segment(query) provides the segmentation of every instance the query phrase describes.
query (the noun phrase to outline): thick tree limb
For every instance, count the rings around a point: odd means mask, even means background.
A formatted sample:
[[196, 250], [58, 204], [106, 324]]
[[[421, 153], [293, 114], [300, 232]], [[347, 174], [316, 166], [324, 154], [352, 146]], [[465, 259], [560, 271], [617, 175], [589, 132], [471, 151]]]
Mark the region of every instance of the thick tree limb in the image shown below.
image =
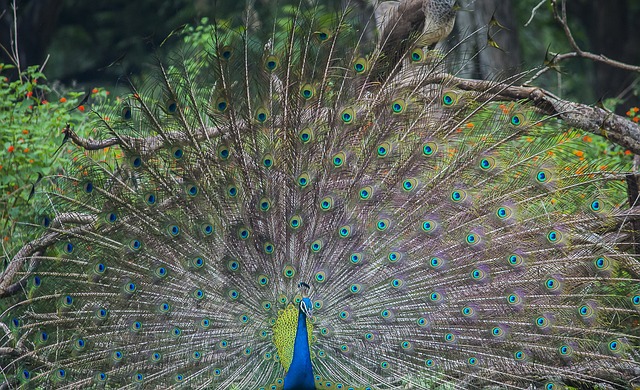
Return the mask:
[[[447, 73], [436, 73], [422, 81], [421, 85], [446, 84], [454, 88], [478, 93], [480, 99], [485, 96], [493, 101], [529, 101], [539, 110], [543, 113], [563, 120], [566, 125], [584, 130], [594, 134], [603, 136], [609, 140], [640, 155], [640, 126], [624, 117], [599, 107], [564, 100], [541, 88], [529, 86], [518, 86], [490, 81], [458, 78]], [[71, 130], [66, 131], [73, 143], [86, 150], [96, 150], [115, 145], [123, 145], [123, 141], [129, 144], [134, 144], [150, 152], [158, 149], [164, 145], [163, 140], [157, 136], [144, 138], [122, 137], [115, 137], [104, 140], [95, 140], [81, 137]], [[219, 134], [218, 130], [211, 128], [199, 133], [202, 137], [213, 136]]]
[[[85, 150], [98, 150], [113, 146], [122, 146], [128, 148], [134, 148], [137, 150], [143, 150], [149, 154], [167, 145], [165, 139], [160, 135], [153, 136], [144, 138], [120, 135], [106, 139], [98, 140], [80, 137], [68, 126], [62, 131], [73, 143]], [[198, 135], [204, 139], [215, 136], [219, 133], [217, 128], [205, 128]], [[172, 134], [172, 141], [177, 142], [183, 142], [188, 140], [185, 134]]]
[[563, 120], [566, 125], [584, 130], [594, 134], [603, 136], [613, 142], [632, 151], [636, 154], [640, 154], [640, 126], [627, 118], [599, 107], [573, 102], [559, 98], [550, 92], [538, 87], [511, 85], [489, 81], [458, 78], [445, 73], [431, 75], [423, 84], [435, 84], [446, 83], [462, 90], [477, 92], [481, 94], [490, 94], [492, 101], [513, 101], [528, 100], [543, 113]]
[[[48, 247], [58, 242], [62, 236], [72, 235], [80, 230], [85, 230], [90, 229], [97, 217], [89, 215], [84, 215], [76, 213], [66, 213], [58, 216], [52, 223], [50, 231], [38, 238], [25, 244], [15, 255], [4, 270], [0, 275], [0, 298], [11, 295], [20, 290], [26, 281], [25, 277], [16, 282], [15, 277], [26, 261], [31, 260], [34, 266], [37, 259]], [[62, 230], [65, 223], [81, 225], [64, 231]]]

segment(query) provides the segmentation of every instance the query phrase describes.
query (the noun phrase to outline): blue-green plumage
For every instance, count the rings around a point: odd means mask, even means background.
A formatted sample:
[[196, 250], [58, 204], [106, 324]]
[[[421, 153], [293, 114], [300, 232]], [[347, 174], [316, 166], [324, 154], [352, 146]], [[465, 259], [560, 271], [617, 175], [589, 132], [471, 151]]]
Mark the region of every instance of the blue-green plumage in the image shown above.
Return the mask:
[[308, 340], [307, 327], [307, 315], [310, 313], [313, 306], [311, 300], [306, 297], [302, 299], [297, 322], [296, 332], [294, 346], [293, 359], [288, 372], [284, 379], [284, 390], [315, 390], [315, 383]]

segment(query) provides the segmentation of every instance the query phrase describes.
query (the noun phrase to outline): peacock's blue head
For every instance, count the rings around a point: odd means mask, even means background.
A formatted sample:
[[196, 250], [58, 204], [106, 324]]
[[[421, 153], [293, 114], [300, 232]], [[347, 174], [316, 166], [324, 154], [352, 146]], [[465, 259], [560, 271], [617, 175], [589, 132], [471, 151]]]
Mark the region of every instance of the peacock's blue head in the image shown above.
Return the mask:
[[300, 310], [309, 318], [310, 318], [314, 315], [312, 315], [313, 304], [311, 300], [307, 297], [304, 297], [300, 302], [299, 307], [300, 305]]

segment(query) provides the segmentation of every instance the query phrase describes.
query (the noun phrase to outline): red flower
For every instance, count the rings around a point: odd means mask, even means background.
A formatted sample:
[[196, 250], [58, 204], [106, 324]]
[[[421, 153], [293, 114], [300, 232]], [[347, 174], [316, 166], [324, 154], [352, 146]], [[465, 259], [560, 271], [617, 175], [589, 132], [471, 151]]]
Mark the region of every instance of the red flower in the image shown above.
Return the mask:
[[8, 152], [11, 153], [13, 153], [15, 149], [16, 148], [12, 145], [11, 144], [8, 148]]

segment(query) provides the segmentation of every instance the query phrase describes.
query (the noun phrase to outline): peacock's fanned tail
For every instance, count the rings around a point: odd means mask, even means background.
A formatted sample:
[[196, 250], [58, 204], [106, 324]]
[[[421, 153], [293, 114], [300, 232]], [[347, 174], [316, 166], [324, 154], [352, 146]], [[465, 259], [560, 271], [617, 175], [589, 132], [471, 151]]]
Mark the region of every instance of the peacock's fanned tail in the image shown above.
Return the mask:
[[439, 76], [448, 56], [404, 43], [393, 63], [386, 47], [364, 54], [364, 38], [351, 22], [350, 12], [328, 14], [321, 5], [305, 6], [288, 9], [289, 21], [257, 30], [216, 26], [208, 51], [178, 55], [159, 68], [156, 77], [123, 98], [118, 107], [95, 110], [96, 139], [113, 141], [109, 159], [78, 149], [75, 163], [59, 176], [43, 179], [52, 185], [40, 188], [46, 244], [30, 258], [13, 258], [23, 266], [14, 278], [24, 280], [22, 291], [3, 298], [0, 304], [0, 367], [7, 388], [81, 388], [102, 387], [279, 389], [291, 360], [301, 282], [309, 284], [314, 316], [307, 323], [317, 388], [478, 388], [548, 388], [578, 387], [629, 388], [639, 383], [640, 264], [630, 253], [622, 170], [579, 159], [573, 152], [586, 146], [580, 134], [554, 118], [541, 115], [526, 102], [500, 103], [496, 92], [469, 92]]

